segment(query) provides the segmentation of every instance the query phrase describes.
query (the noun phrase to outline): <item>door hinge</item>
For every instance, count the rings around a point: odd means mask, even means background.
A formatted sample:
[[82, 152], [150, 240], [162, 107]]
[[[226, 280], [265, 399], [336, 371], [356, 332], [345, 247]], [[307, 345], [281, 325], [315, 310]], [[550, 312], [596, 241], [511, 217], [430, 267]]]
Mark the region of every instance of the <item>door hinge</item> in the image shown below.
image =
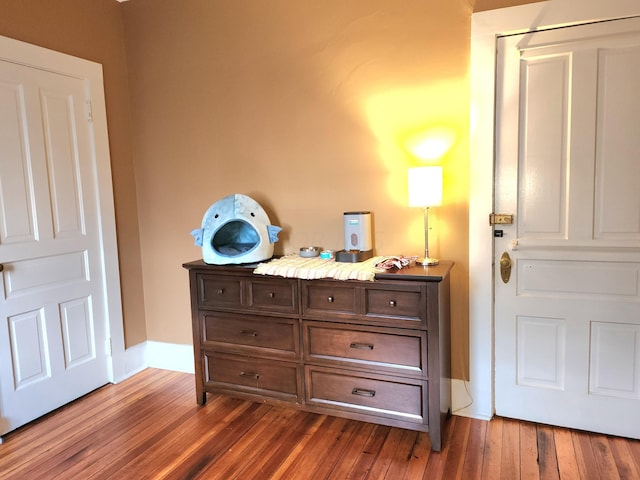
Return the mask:
[[489, 223], [491, 226], [496, 225], [509, 225], [513, 224], [513, 220], [514, 214], [501, 214], [491, 213], [489, 216]]
[[93, 119], [92, 114], [92, 106], [91, 101], [86, 101], [87, 111], [87, 118], [89, 122], [92, 122]]

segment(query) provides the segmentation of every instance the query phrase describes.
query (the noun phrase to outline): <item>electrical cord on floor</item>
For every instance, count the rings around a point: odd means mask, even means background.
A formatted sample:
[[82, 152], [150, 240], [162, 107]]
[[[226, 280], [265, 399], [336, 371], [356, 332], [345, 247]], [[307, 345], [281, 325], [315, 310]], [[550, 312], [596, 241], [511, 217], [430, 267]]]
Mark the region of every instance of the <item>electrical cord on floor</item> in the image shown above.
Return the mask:
[[463, 406], [452, 411], [451, 413], [454, 414], [459, 411], [463, 410], [469, 407], [474, 404], [474, 399], [470, 392], [469, 387], [469, 382], [465, 380], [463, 380], [463, 381], [465, 388], [467, 394], [470, 399], [469, 403]]

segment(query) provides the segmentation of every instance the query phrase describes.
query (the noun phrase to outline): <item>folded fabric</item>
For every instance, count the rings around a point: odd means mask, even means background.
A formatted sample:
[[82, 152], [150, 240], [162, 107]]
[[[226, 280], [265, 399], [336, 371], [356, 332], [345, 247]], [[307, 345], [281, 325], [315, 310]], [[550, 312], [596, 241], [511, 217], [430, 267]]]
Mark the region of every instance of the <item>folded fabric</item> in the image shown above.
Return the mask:
[[333, 259], [322, 259], [318, 257], [308, 258], [302, 257], [298, 254], [292, 254], [266, 262], [258, 264], [254, 271], [254, 274], [278, 276], [290, 278], [315, 279], [330, 278], [340, 280], [363, 280], [374, 281], [376, 270], [375, 265], [384, 257], [376, 256], [359, 263], [341, 262], [337, 262]]

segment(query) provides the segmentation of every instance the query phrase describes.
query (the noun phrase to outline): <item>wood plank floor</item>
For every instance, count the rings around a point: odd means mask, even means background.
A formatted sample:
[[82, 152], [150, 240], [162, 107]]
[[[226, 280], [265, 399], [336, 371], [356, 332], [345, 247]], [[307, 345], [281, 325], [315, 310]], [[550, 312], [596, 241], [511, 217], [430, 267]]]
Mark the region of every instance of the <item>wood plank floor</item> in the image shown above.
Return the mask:
[[71, 404], [4, 437], [0, 449], [0, 478], [25, 480], [72, 479], [348, 479], [398, 480], [403, 479], [640, 479], [640, 441], [631, 440], [499, 418], [489, 422], [454, 416], [446, 424], [443, 451], [431, 453], [428, 434], [308, 413], [214, 395], [201, 408], [196, 405], [193, 375], [149, 369], [117, 385], [108, 385]]

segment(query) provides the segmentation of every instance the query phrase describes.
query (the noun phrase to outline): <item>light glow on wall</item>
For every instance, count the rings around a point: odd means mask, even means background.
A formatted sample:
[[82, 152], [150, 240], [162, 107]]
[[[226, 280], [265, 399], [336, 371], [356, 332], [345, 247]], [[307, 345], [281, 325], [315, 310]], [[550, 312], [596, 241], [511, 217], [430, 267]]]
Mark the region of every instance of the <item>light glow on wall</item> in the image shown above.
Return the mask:
[[[408, 189], [407, 170], [414, 167], [439, 165], [443, 167], [443, 207], [434, 210], [429, 223], [430, 248], [435, 256], [452, 259], [456, 251], [463, 251], [466, 247], [464, 235], [453, 234], [452, 227], [459, 233], [460, 229], [455, 219], [466, 214], [465, 207], [468, 182], [468, 165], [469, 99], [462, 93], [468, 88], [464, 77], [456, 78], [451, 77], [444, 81], [384, 91], [366, 97], [364, 105], [365, 118], [378, 143], [376, 160], [387, 171], [385, 191], [381, 193], [389, 204], [393, 204], [404, 226], [392, 234], [381, 229], [386, 236], [395, 235], [394, 240], [398, 245], [405, 245], [402, 253], [413, 255], [423, 250], [424, 227], [422, 215], [416, 215], [415, 210], [407, 208]], [[440, 244], [446, 245], [445, 251], [440, 251]]]
[[434, 127], [411, 136], [405, 141], [405, 148], [414, 156], [422, 160], [429, 161], [440, 159], [443, 156], [451, 149], [455, 142], [456, 136], [453, 129], [444, 127]]
[[[406, 205], [406, 172], [408, 168], [438, 163], [444, 166], [446, 171], [448, 157], [462, 139], [468, 135], [468, 124], [465, 119], [468, 114], [468, 99], [459, 93], [464, 87], [460, 80], [450, 79], [449, 81], [416, 87], [392, 90], [371, 96], [366, 100], [365, 109], [367, 121], [378, 142], [379, 157], [388, 171], [387, 192], [389, 199], [399, 206]], [[446, 183], [451, 176], [445, 175], [445, 191], [449, 192]], [[468, 174], [460, 170], [459, 175]]]

